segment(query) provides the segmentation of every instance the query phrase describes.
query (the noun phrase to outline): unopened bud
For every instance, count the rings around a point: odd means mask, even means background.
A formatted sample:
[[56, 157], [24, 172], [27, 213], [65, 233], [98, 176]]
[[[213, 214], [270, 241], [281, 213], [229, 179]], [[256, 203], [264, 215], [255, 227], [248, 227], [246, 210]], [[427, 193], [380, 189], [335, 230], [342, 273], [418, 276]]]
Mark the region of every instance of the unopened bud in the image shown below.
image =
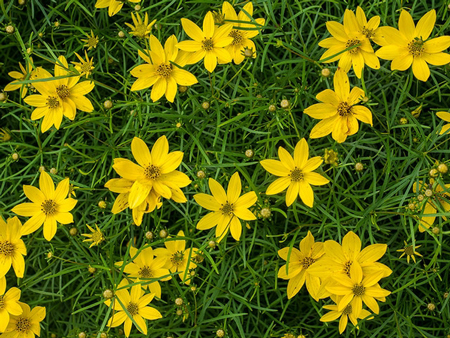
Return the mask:
[[13, 34], [15, 31], [15, 30], [14, 26], [10, 25], [9, 25], [5, 27], [6, 32], [9, 34]]
[[360, 162], [359, 162], [355, 164], [355, 170], [358, 172], [360, 172], [364, 170], [364, 165]]
[[225, 335], [225, 333], [223, 329], [220, 329], [216, 331], [216, 336], [220, 338], [224, 337]]
[[147, 231], [145, 235], [146, 239], [148, 240], [152, 240], [154, 237], [154, 233], [151, 231]]
[[183, 305], [183, 300], [182, 298], [179, 298], [175, 299], [175, 303], [178, 307], [179, 306]]
[[287, 109], [288, 108], [290, 104], [288, 100], [287, 99], [283, 99], [280, 103], [280, 105], [283, 109]]
[[167, 230], [163, 229], [159, 232], [159, 236], [162, 238], [166, 238], [168, 235], [168, 234]]
[[435, 304], [431, 303], [430, 302], [427, 306], [428, 310], [433, 311], [434, 311], [436, 307], [435, 308]]
[[199, 170], [197, 173], [197, 177], [201, 179], [204, 179], [206, 176], [205, 172], [203, 170]]
[[434, 177], [433, 178], [437, 177], [439, 172], [438, 171], [437, 169], [433, 168], [429, 171], [429, 173], [430, 177]]
[[208, 108], [209, 110], [210, 104], [210, 103], [206, 101], [204, 101], [201, 105], [203, 109], [207, 110]]
[[275, 112], [276, 110], [276, 106], [274, 104], [270, 104], [272, 105], [269, 105], [268, 110], [271, 112]]
[[107, 203], [103, 200], [102, 200], [98, 202], [98, 207], [102, 209], [105, 209], [107, 205]]
[[245, 152], [245, 156], [248, 158], [252, 158], [254, 155], [254, 151], [251, 149], [247, 149]]
[[104, 101], [104, 106], [107, 110], [108, 109], [112, 108], [113, 104], [111, 100], [108, 100]]
[[16, 161], [19, 159], [19, 154], [18, 153], [14, 153], [11, 155], [13, 160]]
[[324, 77], [329, 77], [331, 73], [330, 69], [326, 68], [323, 68], [321, 71], [321, 75]]
[[106, 299], [111, 299], [114, 295], [113, 291], [109, 289], [107, 289], [103, 291], [103, 297]]
[[446, 174], [448, 171], [448, 166], [446, 164], [442, 163], [438, 165], [437, 170], [442, 174]]
[[78, 232], [77, 228], [73, 227], [69, 230], [70, 235], [72, 236], [76, 236], [78, 233]]

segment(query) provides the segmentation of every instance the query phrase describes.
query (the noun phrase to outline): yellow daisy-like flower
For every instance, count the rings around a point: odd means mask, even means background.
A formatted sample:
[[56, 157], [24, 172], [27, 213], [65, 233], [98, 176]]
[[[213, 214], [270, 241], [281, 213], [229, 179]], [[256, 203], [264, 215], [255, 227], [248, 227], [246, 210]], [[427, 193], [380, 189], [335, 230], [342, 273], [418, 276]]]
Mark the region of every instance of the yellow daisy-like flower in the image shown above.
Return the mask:
[[139, 13], [135, 14], [131, 13], [132, 18], [134, 25], [134, 26], [128, 23], [124, 23], [133, 30], [129, 33], [139, 38], [149, 38], [150, 33], [152, 28], [156, 21], [156, 19], [149, 23], [148, 13], [145, 13], [145, 17], [143, 21]]
[[239, 240], [242, 232], [242, 227], [240, 219], [247, 221], [256, 219], [256, 217], [248, 208], [255, 204], [257, 200], [256, 192], [252, 191], [240, 196], [242, 188], [240, 177], [238, 171], [232, 175], [228, 187], [226, 194], [222, 186], [215, 180], [210, 178], [208, 183], [212, 196], [207, 194], [201, 193], [194, 195], [195, 201], [203, 207], [212, 212], [203, 217], [198, 223], [196, 228], [200, 230], [206, 230], [216, 226], [216, 234], [217, 240], [219, 243], [230, 230], [234, 240]]
[[[92, 48], [96, 48], [99, 41], [98, 36], [95, 36], [92, 30], [91, 31], [91, 36], [90, 36], [87, 34], [88, 39], [81, 39], [81, 41], [87, 43], [83, 46], [86, 48], [87, 47], [89, 52]], [[110, 0], [113, 1], [115, 2], [115, 0]], [[97, 5], [96, 7], [98, 8]]]
[[0, 280], [0, 332], [4, 332], [9, 324], [10, 318], [11, 315], [16, 316], [20, 316], [23, 312], [19, 300], [21, 296], [21, 290], [15, 287], [10, 288], [5, 294], [6, 288], [6, 280], [3, 276]]
[[[95, 3], [95, 8], [107, 8], [108, 6], [108, 15], [111, 17], [118, 13], [122, 8], [124, 3], [124, 1], [120, 0], [97, 0], [96, 5]], [[129, 2], [136, 3], [140, 2], [142, 0], [128, 0]]]
[[404, 241], [405, 246], [404, 249], [395, 250], [398, 252], [403, 252], [401, 256], [398, 258], [401, 259], [406, 253], [407, 257], [407, 263], [409, 264], [411, 257], [413, 260], [415, 264], [416, 262], [415, 254], [421, 257], [423, 257], [421, 254], [414, 250], [422, 246], [420, 245], [418, 246], [408, 245], [406, 241]]
[[[198, 248], [190, 248], [186, 249], [186, 240], [168, 240], [172, 237], [168, 236], [164, 244], [166, 248], [158, 248], [153, 251], [158, 258], [162, 258], [166, 259], [166, 265], [162, 268], [168, 269], [172, 273], [177, 273], [182, 282], [188, 285], [191, 283], [191, 276], [188, 271], [197, 267], [197, 266], [194, 262]], [[183, 231], [179, 231], [176, 237], [183, 237], [185, 236]]]
[[356, 77], [360, 78], [365, 64], [374, 69], [379, 69], [380, 65], [379, 60], [375, 54], [368, 38], [363, 33], [358, 23], [355, 15], [353, 11], [346, 9], [344, 15], [344, 25], [334, 21], [330, 21], [326, 23], [328, 30], [333, 37], [320, 41], [319, 46], [329, 49], [322, 55], [321, 60], [332, 58], [322, 62], [328, 63], [339, 60], [338, 66], [346, 73], [353, 67]]
[[440, 118], [446, 122], [449, 122], [448, 124], [443, 125], [441, 130], [440, 133], [441, 135], [445, 133], [450, 129], [450, 113], [446, 112], [438, 112], [436, 115]]
[[353, 135], [359, 130], [358, 120], [365, 123], [372, 125], [372, 113], [368, 108], [357, 104], [365, 94], [363, 90], [357, 87], [353, 87], [351, 91], [348, 77], [346, 73], [339, 69], [334, 76], [334, 91], [327, 89], [319, 93], [316, 98], [323, 103], [315, 104], [305, 109], [304, 113], [316, 119], [322, 120], [312, 128], [310, 135], [311, 138], [321, 138], [331, 133], [334, 140], [340, 143], [344, 142], [348, 136]]
[[0, 142], [6, 142], [10, 140], [11, 139], [11, 135], [10, 132], [2, 128], [0, 128]]
[[73, 223], [73, 215], [69, 212], [76, 206], [77, 200], [71, 198], [67, 198], [69, 190], [69, 178], [66, 178], [59, 183], [55, 189], [52, 179], [44, 170], [40, 174], [39, 183], [40, 189], [27, 185], [22, 186], [25, 194], [33, 203], [23, 203], [14, 207], [11, 211], [21, 216], [32, 217], [25, 222], [22, 228], [22, 235], [27, 235], [37, 230], [43, 225], [44, 238], [49, 241], [53, 238], [57, 230], [57, 222], [64, 224]]
[[[19, 62], [20, 71], [13, 71], [8, 73], [9, 76], [16, 79], [5, 86], [4, 91], [13, 91], [19, 89], [21, 90], [21, 97], [24, 98], [28, 91], [28, 87], [32, 86], [29, 84], [17, 84], [17, 82], [25, 80], [33, 80], [37, 78], [37, 69], [33, 69], [33, 61], [30, 56], [30, 62], [26, 62], [26, 68]], [[41, 66], [37, 68], [42, 69]]]
[[21, 238], [22, 225], [20, 221], [17, 217], [9, 218], [6, 223], [0, 216], [0, 278], [4, 277], [11, 267], [12, 266], [17, 277], [23, 279], [25, 267], [25, 262], [23, 256], [27, 254], [26, 246]]
[[[229, 46], [225, 47], [225, 48], [230, 54], [236, 65], [243, 62], [245, 58], [244, 53], [245, 47], [253, 51], [253, 58], [256, 58], [256, 47], [253, 41], [250, 39], [258, 35], [260, 29], [265, 23], [265, 18], [259, 18], [253, 20], [257, 23], [256, 24], [252, 22], [253, 8], [252, 2], [247, 3], [239, 13], [238, 15], [231, 4], [227, 1], [225, 1], [222, 6], [222, 12], [225, 17], [225, 22], [232, 23], [234, 27], [232, 31], [228, 35], [234, 39]], [[240, 22], [229, 22], [231, 21], [242, 21]], [[218, 61], [222, 64], [221, 60]]]
[[427, 81], [430, 75], [430, 70], [428, 64], [439, 66], [450, 63], [450, 54], [441, 52], [450, 46], [450, 36], [443, 36], [436, 38], [429, 39], [436, 22], [436, 11], [433, 9], [425, 14], [419, 21], [416, 27], [410, 14], [404, 10], [401, 12], [398, 24], [399, 30], [392, 27], [383, 27], [384, 38], [387, 43], [377, 51], [376, 55], [383, 59], [392, 60], [391, 66], [391, 70], [397, 70], [404, 71], [412, 66], [412, 70], [415, 77], [422, 81]]
[[233, 28], [233, 24], [225, 24], [218, 28], [215, 27], [214, 18], [212, 12], [209, 11], [206, 15], [203, 22], [203, 31], [193, 22], [185, 18], [181, 19], [183, 28], [187, 35], [195, 41], [182, 41], [176, 45], [179, 49], [192, 53], [188, 61], [188, 64], [193, 64], [198, 62], [203, 59], [205, 67], [209, 72], [213, 72], [217, 65], [218, 59], [225, 63], [231, 62], [232, 58], [231, 54], [223, 47], [226, 47], [232, 43], [234, 39], [230, 35]]
[[380, 16], [374, 16], [368, 21], [362, 8], [359, 5], [356, 10], [356, 20], [359, 26], [359, 30], [366, 38], [371, 40], [375, 42], [376, 44], [381, 45], [385, 44], [384, 38], [382, 32], [379, 28], [380, 20]]
[[152, 148], [151, 153], [143, 140], [137, 137], [132, 140], [131, 149], [134, 157], [139, 165], [136, 164], [126, 159], [115, 159], [113, 168], [121, 177], [133, 182], [129, 191], [128, 202], [131, 209], [139, 206], [146, 200], [152, 189], [159, 195], [167, 199], [171, 199], [174, 195], [173, 191], [176, 191], [177, 196], [181, 197], [183, 202], [186, 202], [186, 198], [180, 188], [190, 185], [191, 181], [186, 174], [176, 170], [180, 165], [183, 157], [183, 152], [177, 151], [169, 153], [169, 145], [166, 136], [161, 136], [155, 143]]
[[151, 98], [154, 102], [158, 100], [165, 94], [166, 98], [169, 102], [173, 102], [178, 89], [178, 85], [190, 86], [198, 82], [195, 76], [189, 72], [174, 65], [173, 62], [180, 66], [186, 65], [186, 53], [179, 51], [177, 47], [177, 40], [174, 35], [170, 36], [165, 43], [164, 48], [156, 37], [152, 35], [150, 37], [150, 50], [146, 50], [145, 53], [138, 51], [139, 55], [148, 63], [136, 67], [131, 71], [131, 75], [138, 78], [133, 84], [131, 88], [132, 91], [141, 90], [153, 86], [151, 94]]
[[[441, 186], [439, 183], [431, 184], [426, 185], [423, 181], [419, 181], [419, 188], [418, 190], [416, 181], [413, 185], [413, 192], [415, 193], [420, 192], [425, 198], [424, 206], [422, 211], [422, 215], [420, 218], [419, 231], [423, 232], [435, 223], [436, 216], [426, 216], [429, 214], [435, 214], [442, 211], [444, 213], [448, 214], [450, 211], [450, 184], [445, 184], [445, 186]], [[447, 216], [442, 216], [443, 220], [447, 220]]]
[[278, 278], [289, 280], [287, 290], [287, 296], [289, 300], [296, 295], [301, 289], [305, 283], [309, 293], [317, 302], [318, 300], [317, 294], [319, 290], [321, 282], [319, 278], [310, 274], [308, 270], [310, 266], [324, 255], [323, 242], [315, 242], [314, 237], [309, 230], [307, 236], [301, 241], [299, 246], [300, 250], [294, 248], [286, 247], [278, 251], [278, 255], [288, 263], [281, 267], [278, 272]]
[[1, 338], [34, 338], [35, 335], [40, 336], [40, 322], [45, 318], [46, 314], [46, 308], [38, 306], [34, 307], [32, 311], [28, 305], [19, 301], [22, 312], [20, 315], [11, 315], [9, 323], [4, 333], [0, 335]]
[[[141, 285], [137, 284], [131, 287], [130, 293], [127, 289], [130, 282], [123, 278], [115, 292], [115, 298], [111, 302], [110, 298], [103, 303], [106, 305], [113, 308], [114, 312], [112, 316], [108, 321], [107, 326], [112, 327], [116, 327], [124, 323], [124, 332], [127, 338], [129, 337], [133, 323], [131, 317], [134, 321], [139, 331], [146, 335], [147, 333], [147, 322], [143, 319], [152, 320], [163, 318], [160, 312], [154, 308], [147, 305], [153, 300], [155, 294], [152, 293], [144, 295]], [[129, 315], [124, 311], [126, 310]]]
[[339, 324], [339, 333], [342, 334], [345, 330], [347, 326], [349, 319], [356, 328], [357, 326], [357, 319], [365, 319], [372, 315], [370, 312], [364, 309], [361, 310], [358, 316], [355, 316], [353, 309], [356, 305], [357, 301], [355, 297], [343, 310], [339, 311], [337, 306], [341, 300], [343, 296], [338, 296], [332, 295], [331, 298], [337, 304], [335, 305], [324, 305], [323, 308], [331, 311], [327, 313], [320, 318], [320, 321], [324, 322], [328, 322], [333, 321], [340, 317]]
[[95, 224], [96, 229], [94, 229], [87, 224], [86, 225], [91, 232], [91, 234], [83, 234], [81, 235], [86, 237], [88, 238], [82, 241], [85, 242], [92, 242], [92, 243], [89, 248], [92, 248], [92, 246], [96, 245], [98, 246], [101, 242], [105, 240], [105, 238], [102, 232], [99, 227]]
[[350, 268], [350, 278], [345, 274], [340, 274], [333, 276], [336, 283], [331, 286], [327, 286], [327, 290], [332, 294], [342, 296], [341, 300], [339, 301], [337, 311], [343, 311], [352, 300], [356, 300], [352, 304], [352, 312], [357, 319], [360, 315], [362, 310], [362, 301], [368, 306], [370, 310], [376, 314], [379, 314], [379, 306], [376, 299], [381, 300], [390, 294], [391, 292], [380, 287], [377, 283], [383, 276], [383, 272], [376, 273], [369, 275], [364, 275], [361, 267], [358, 262], [353, 262]]
[[[135, 278], [142, 282], [144, 289], [149, 289], [151, 293], [155, 293], [156, 297], [161, 298], [161, 287], [158, 281], [166, 281], [172, 278], [168, 269], [163, 267], [166, 265], [167, 257], [161, 256], [154, 259], [154, 253], [152, 247], [145, 248], [138, 253], [138, 249], [134, 247], [130, 247], [130, 256], [133, 260], [126, 265], [123, 271], [131, 278]], [[124, 263], [125, 262], [121, 261], [114, 264], [121, 268]]]
[[268, 195], [273, 195], [285, 190], [287, 187], [286, 200], [287, 206], [291, 206], [299, 195], [301, 199], [308, 207], [313, 207], [314, 197], [313, 191], [310, 185], [324, 185], [330, 182], [320, 174], [313, 172], [322, 164], [323, 160], [319, 155], [308, 160], [309, 154], [308, 144], [303, 137], [294, 148], [294, 158], [282, 147], [277, 148], [280, 161], [268, 159], [260, 162], [264, 169], [272, 174], [280, 177], [268, 186], [266, 193]]
[[77, 62], [71, 61], [71, 63], [75, 65], [75, 69], [79, 72], [82, 77], [84, 74], [87, 79], [90, 74], [92, 74], [92, 70], [96, 67], [93, 66], [94, 62], [93, 61], [93, 56], [90, 60], [89, 58], [86, 49], [85, 52], [85, 56], [86, 60], [83, 59], [79, 54], [75, 52], [75, 54], [79, 60], [81, 62]]

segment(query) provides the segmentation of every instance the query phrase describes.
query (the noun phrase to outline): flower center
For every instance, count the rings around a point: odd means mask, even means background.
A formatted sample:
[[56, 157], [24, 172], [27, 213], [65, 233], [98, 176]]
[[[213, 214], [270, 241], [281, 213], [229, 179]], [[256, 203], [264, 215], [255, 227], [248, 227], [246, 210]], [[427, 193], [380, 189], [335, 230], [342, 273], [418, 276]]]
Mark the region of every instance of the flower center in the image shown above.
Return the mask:
[[58, 107], [59, 106], [59, 102], [57, 98], [58, 97], [50, 96], [48, 97], [47, 98], [47, 104], [50, 109], [53, 109]]
[[365, 291], [365, 287], [364, 286], [360, 284], [356, 284], [353, 288], [352, 290], [354, 294], [354, 295], [359, 296], [360, 296], [364, 295]]
[[209, 51], [213, 50], [214, 46], [214, 44], [212, 38], [208, 38], [210, 39], [206, 39], [202, 41], [202, 47], [205, 51]]
[[16, 323], [16, 331], [20, 332], [21, 333], [27, 333], [31, 328], [31, 321], [29, 318], [19, 317]]
[[306, 257], [302, 260], [301, 264], [302, 262], [303, 269], [307, 269], [309, 266], [315, 262], [315, 259], [314, 259], [310, 257]]
[[88, 43], [87, 41], [89, 47], [96, 47], [97, 43], [97, 38], [92, 36], [90, 38], [89, 36]]
[[127, 307], [127, 310], [131, 316], [134, 316], [138, 314], [139, 313], [139, 309], [138, 304], [131, 302], [130, 302]]
[[292, 170], [290, 174], [291, 180], [292, 181], [296, 182], [301, 181], [304, 179], [304, 175], [302, 171], [296, 167]]
[[160, 64], [157, 69], [156, 71], [159, 76], [166, 78], [170, 77], [171, 74], [173, 69], [171, 64]]
[[43, 213], [47, 216], [49, 216], [53, 215], [57, 212], [56, 207], [57, 209], [57, 205], [55, 201], [51, 200], [45, 200], [41, 205], [41, 209]]
[[228, 215], [233, 214], [234, 209], [233, 204], [231, 204], [227, 202], [226, 204], [222, 204], [222, 208], [220, 209], [224, 215]]
[[[346, 48], [350, 48], [356, 46], [360, 44], [360, 40], [356, 39], [351, 39], [346, 42]], [[351, 54], [357, 54], [359, 51], [359, 47], [356, 47], [349, 50], [347, 51]]]
[[95, 242], [99, 242], [103, 240], [103, 236], [101, 232], [96, 231], [92, 233], [92, 241]]
[[85, 73], [89, 73], [91, 70], [91, 64], [87, 62], [83, 62], [80, 67], [82, 72]]
[[142, 279], [143, 278], [149, 278], [153, 277], [152, 271], [149, 267], [145, 265], [138, 272]]
[[366, 36], [366, 37], [370, 39], [371, 38], [374, 36], [374, 31], [373, 29], [369, 29], [364, 26], [362, 30], [362, 34]]
[[352, 263], [352, 261], [349, 261], [345, 263], [344, 266], [344, 272], [349, 278], [350, 276], [350, 270]]
[[139, 24], [137, 24], [134, 31], [136, 36], [141, 37], [141, 38], [145, 37], [147, 30], [147, 26], [145, 24], [141, 23]]
[[155, 180], [160, 177], [161, 173], [161, 172], [160, 168], [152, 164], [152, 165], [149, 166], [145, 168], [144, 173], [145, 177], [148, 179]]
[[406, 254], [410, 256], [414, 255], [414, 249], [412, 245], [408, 245], [410, 246], [405, 247], [405, 249], [404, 249]]
[[229, 36], [233, 38], [231, 45], [235, 46], [239, 46], [243, 44], [245, 38], [243, 32], [242, 32], [238, 30], [232, 30], [229, 35]]
[[177, 252], [173, 254], [171, 258], [171, 262], [176, 266], [178, 267], [182, 262], [184, 258], [184, 253], [180, 251], [177, 251]]
[[424, 51], [423, 43], [422, 39], [418, 38], [415, 38], [414, 40], [409, 43], [408, 44], [409, 53], [415, 57], [420, 57]]
[[9, 257], [13, 256], [15, 252], [15, 248], [14, 244], [13, 244], [8, 241], [0, 241], [0, 254], [5, 256]]
[[56, 88], [56, 89], [58, 96], [63, 100], [68, 97], [70, 96], [70, 92], [69, 88], [65, 85], [61, 85]]
[[344, 310], [343, 311], [342, 315], [348, 315], [352, 313], [352, 305], [348, 304]]
[[345, 117], [349, 115], [352, 115], [352, 106], [348, 105], [348, 103], [346, 102], [341, 102], [338, 106], [337, 111], [339, 115]]

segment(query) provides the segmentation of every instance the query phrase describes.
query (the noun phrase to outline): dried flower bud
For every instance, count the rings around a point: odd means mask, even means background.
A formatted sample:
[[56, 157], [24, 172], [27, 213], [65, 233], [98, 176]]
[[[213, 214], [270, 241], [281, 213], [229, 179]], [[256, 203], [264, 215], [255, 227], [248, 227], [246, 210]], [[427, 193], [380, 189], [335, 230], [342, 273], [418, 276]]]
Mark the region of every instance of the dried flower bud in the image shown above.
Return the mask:
[[50, 174], [56, 175], [54, 174], [57, 174], [57, 169], [53, 167], [49, 170]]
[[107, 338], [107, 333], [103, 332], [100, 334], [100, 338]]
[[181, 298], [177, 298], [175, 299], [175, 303], [178, 307], [179, 306], [183, 305], [183, 299]]
[[204, 179], [206, 176], [205, 172], [203, 170], [199, 170], [197, 173], [197, 177], [201, 179]]
[[141, 6], [139, 4], [134, 6], [136, 7], [135, 8], [134, 7], [135, 11], [137, 11], [141, 10]]
[[102, 200], [98, 202], [98, 207], [102, 209], [105, 209], [107, 207], [107, 203], [103, 200]]
[[270, 104], [272, 105], [269, 105], [268, 110], [271, 112], [275, 112], [276, 110], [276, 106], [274, 104]]
[[280, 106], [284, 109], [290, 108], [289, 107], [290, 103], [289, 102], [287, 99], [283, 99], [280, 103]]
[[10, 25], [9, 25], [5, 27], [6, 32], [9, 34], [13, 34], [15, 31], [15, 30], [14, 26]]
[[360, 162], [359, 162], [355, 164], [355, 170], [358, 172], [360, 172], [364, 170], [364, 165]]
[[[26, 0], [18, 0], [18, 4], [21, 6], [22, 6], [26, 4]], [[54, 335], [53, 333], [52, 335]], [[53, 336], [52, 338], [54, 338]], [[55, 336], [56, 338], [56, 335]]]
[[113, 298], [114, 294], [112, 290], [108, 289], [107, 289], [103, 291], [103, 296], [105, 299], [109, 299]]
[[430, 302], [427, 306], [428, 310], [433, 311], [434, 311], [436, 307], [435, 304], [431, 303]]
[[104, 101], [104, 106], [107, 110], [108, 109], [112, 108], [113, 104], [111, 100], [108, 100]]
[[421, 202], [424, 200], [424, 196], [421, 194], [420, 193], [417, 197], [418, 201]]
[[216, 336], [220, 338], [224, 337], [225, 335], [225, 333], [223, 329], [220, 329], [216, 331]]
[[252, 158], [254, 155], [254, 151], [251, 149], [247, 149], [245, 152], [245, 156], [248, 158]]
[[152, 240], [154, 237], [154, 233], [151, 231], [147, 231], [145, 235], [146, 239], [148, 240]]
[[204, 101], [201, 105], [203, 109], [207, 110], [208, 108], [209, 110], [210, 104], [210, 103], [206, 101]]
[[38, 170], [39, 170], [39, 172], [47, 171], [46, 170], [44, 166], [40, 166]]
[[433, 191], [430, 189], [426, 189], [424, 194], [426, 195], [424, 196], [431, 197], [433, 195]]
[[323, 68], [321, 71], [321, 75], [324, 77], [329, 77], [331, 73], [330, 69], [326, 68]]
[[266, 219], [270, 217], [271, 217], [271, 212], [270, 208], [266, 207], [265, 207], [261, 209], [260, 213], [262, 218], [266, 218]]

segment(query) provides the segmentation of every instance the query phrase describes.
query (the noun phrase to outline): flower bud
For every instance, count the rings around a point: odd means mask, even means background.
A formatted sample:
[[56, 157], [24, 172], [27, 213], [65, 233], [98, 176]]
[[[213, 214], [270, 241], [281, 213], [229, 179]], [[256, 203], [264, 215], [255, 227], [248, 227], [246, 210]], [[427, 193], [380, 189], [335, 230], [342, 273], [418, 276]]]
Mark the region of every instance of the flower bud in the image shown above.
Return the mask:
[[323, 68], [321, 71], [321, 75], [324, 77], [329, 77], [331, 73], [330, 69], [326, 68]]
[[104, 106], [107, 110], [108, 109], [112, 108], [113, 104], [111, 100], [108, 100], [104, 101]]

